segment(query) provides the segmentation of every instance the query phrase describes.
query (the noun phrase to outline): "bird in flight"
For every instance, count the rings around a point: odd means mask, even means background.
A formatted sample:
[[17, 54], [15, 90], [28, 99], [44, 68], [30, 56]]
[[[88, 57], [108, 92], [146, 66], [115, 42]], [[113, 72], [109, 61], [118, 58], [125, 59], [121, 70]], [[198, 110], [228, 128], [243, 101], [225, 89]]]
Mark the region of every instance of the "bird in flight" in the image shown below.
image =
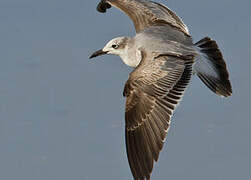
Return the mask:
[[128, 160], [132, 174], [135, 180], [149, 180], [153, 169], [154, 161], [157, 161], [168, 131], [172, 114], [179, 103], [190, 80], [193, 73], [197, 75], [207, 87], [219, 96], [227, 97], [231, 95], [232, 91], [229, 76], [223, 56], [215, 41], [208, 37], [202, 39], [196, 43], [194, 43], [186, 25], [183, 22], [175, 13], [165, 6], [156, 2], [145, 0], [101, 0], [97, 7], [98, 11], [103, 13], [112, 6], [118, 8], [130, 17], [134, 24], [136, 32], [135, 37], [120, 37], [113, 39], [106, 44], [104, 48], [93, 53], [90, 57], [91, 58], [106, 54], [112, 54], [120, 56], [122, 60], [125, 64], [134, 68], [125, 84], [123, 95], [126, 97], [125, 120], [125, 134], [126, 148]]

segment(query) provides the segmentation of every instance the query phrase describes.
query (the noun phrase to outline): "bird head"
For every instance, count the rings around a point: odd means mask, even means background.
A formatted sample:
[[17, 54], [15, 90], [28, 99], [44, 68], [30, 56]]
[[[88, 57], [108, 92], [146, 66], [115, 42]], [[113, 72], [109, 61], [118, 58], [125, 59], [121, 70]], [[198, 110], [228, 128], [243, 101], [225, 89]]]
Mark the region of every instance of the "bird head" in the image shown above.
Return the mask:
[[119, 38], [115, 38], [111, 40], [106, 44], [104, 48], [93, 53], [90, 57], [90, 59], [92, 58], [106, 54], [110, 54], [119, 55], [119, 56], [123, 54], [128, 41], [128, 38], [126, 37], [117, 37]]

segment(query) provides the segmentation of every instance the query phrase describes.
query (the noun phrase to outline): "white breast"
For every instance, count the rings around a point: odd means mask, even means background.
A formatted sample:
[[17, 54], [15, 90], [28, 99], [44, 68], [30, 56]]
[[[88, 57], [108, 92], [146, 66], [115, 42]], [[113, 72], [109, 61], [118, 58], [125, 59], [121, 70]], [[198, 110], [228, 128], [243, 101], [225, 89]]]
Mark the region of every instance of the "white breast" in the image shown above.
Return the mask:
[[129, 51], [131, 50], [126, 50], [125, 53], [121, 54], [120, 55], [121, 58], [123, 62], [127, 65], [131, 67], [137, 67], [140, 62], [142, 58], [141, 51], [137, 50]]

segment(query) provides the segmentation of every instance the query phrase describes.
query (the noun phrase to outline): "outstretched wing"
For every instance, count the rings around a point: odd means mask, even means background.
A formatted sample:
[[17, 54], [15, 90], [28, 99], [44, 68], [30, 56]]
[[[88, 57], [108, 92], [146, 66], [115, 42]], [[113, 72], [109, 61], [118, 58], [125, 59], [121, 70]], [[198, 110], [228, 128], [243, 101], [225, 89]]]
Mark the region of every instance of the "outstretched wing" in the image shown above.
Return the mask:
[[106, 12], [106, 9], [111, 8], [109, 7], [113, 6], [119, 9], [129, 16], [133, 22], [137, 33], [146, 28], [152, 26], [162, 26], [169, 25], [176, 28], [181, 31], [188, 36], [190, 36], [189, 32], [187, 27], [183, 22], [175, 13], [165, 6], [159, 3], [154, 2], [146, 0], [101, 0], [97, 8], [99, 12]]
[[[153, 162], [158, 160], [159, 152], [161, 151], [170, 123], [171, 116], [182, 96], [189, 82], [192, 72], [192, 57], [186, 58], [188, 57], [179, 57], [165, 55], [161, 55], [150, 61], [142, 60], [140, 65], [131, 73], [124, 90], [124, 96], [126, 96], [126, 110], [125, 114], [126, 126], [125, 130], [126, 136], [126, 141], [127, 155], [131, 170], [135, 180], [140, 180], [149, 179], [153, 168]], [[143, 53], [143, 58], [147, 58]]]

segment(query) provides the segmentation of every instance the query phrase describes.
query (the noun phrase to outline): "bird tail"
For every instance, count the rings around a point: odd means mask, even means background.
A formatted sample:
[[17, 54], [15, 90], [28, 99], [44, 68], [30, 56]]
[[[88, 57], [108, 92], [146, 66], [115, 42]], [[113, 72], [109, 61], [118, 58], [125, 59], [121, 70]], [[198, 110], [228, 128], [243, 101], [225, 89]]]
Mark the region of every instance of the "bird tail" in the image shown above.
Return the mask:
[[217, 45], [216, 41], [215, 41], [208, 37], [206, 37], [196, 43], [195, 44], [195, 45], [198, 49], [200, 56], [194, 65], [194, 71], [207, 87], [215, 93], [221, 96], [227, 97], [232, 95], [232, 91], [231, 84], [229, 80], [229, 75], [227, 69], [226, 64], [223, 58], [223, 56]]

